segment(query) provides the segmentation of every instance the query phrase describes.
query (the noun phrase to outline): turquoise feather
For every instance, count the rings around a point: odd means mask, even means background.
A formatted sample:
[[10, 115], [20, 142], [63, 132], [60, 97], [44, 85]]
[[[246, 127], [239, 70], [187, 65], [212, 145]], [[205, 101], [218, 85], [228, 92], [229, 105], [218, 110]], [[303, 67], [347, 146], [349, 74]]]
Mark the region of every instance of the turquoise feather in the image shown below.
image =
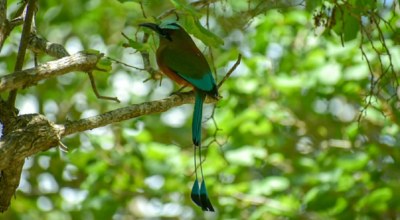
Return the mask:
[[196, 178], [194, 183], [192, 187], [191, 196], [192, 201], [197, 205], [197, 206], [202, 207], [200, 197], [200, 187], [198, 181], [198, 179]]
[[[211, 94], [209, 95], [215, 96], [215, 93], [218, 93], [216, 89], [216, 84], [209, 67], [205, 59], [192, 59], [193, 54], [189, 50], [172, 48], [165, 48], [159, 55], [160, 62], [167, 64], [169, 69], [173, 72], [178, 75], [197, 89], [206, 92]], [[174, 56], [167, 55], [169, 54], [174, 54]], [[181, 57], [178, 59], [175, 57]]]
[[201, 206], [203, 211], [209, 211], [214, 212], [214, 209], [209, 199], [208, 194], [206, 188], [204, 178], [201, 184], [200, 191], [200, 199], [202, 206]]
[[201, 92], [196, 92], [195, 95], [195, 101], [193, 114], [192, 129], [192, 138], [194, 145], [199, 146], [200, 146], [201, 140], [201, 132], [202, 116], [203, 102], [205, 98], [205, 94]]

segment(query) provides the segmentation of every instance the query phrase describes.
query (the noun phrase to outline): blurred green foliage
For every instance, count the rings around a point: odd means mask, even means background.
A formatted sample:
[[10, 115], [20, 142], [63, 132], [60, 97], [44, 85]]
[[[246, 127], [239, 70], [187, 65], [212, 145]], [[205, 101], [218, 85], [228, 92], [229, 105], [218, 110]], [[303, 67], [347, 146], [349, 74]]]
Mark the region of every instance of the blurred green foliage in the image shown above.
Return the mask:
[[[142, 67], [140, 54], [133, 49], [122, 46], [126, 41], [121, 32], [132, 38], [131, 48], [154, 51], [157, 43], [151, 38], [148, 44], [140, 44], [144, 32], [136, 26], [143, 21], [158, 21], [156, 17], [175, 7], [182, 25], [199, 40], [198, 44], [217, 71], [218, 82], [234, 63], [239, 53], [243, 54], [242, 62], [220, 90], [223, 99], [217, 102], [213, 118], [205, 123], [204, 141], [206, 159], [203, 165], [210, 196], [217, 213], [202, 213], [190, 200], [189, 194], [194, 175], [190, 128], [192, 110], [190, 105], [179, 107], [162, 114], [146, 116], [67, 137], [61, 141], [70, 148], [67, 154], [54, 149], [27, 159], [21, 179], [21, 185], [8, 211], [0, 215], [0, 219], [139, 219], [143, 218], [222, 219], [400, 219], [400, 213], [400, 146], [398, 102], [394, 78], [378, 88], [385, 93], [371, 93], [371, 69], [376, 75], [382, 74], [381, 63], [388, 65], [388, 56], [379, 56], [369, 42], [379, 45], [382, 40], [374, 28], [362, 42], [356, 14], [368, 17], [369, 1], [346, 1], [343, 5], [342, 15], [336, 14], [336, 23], [319, 34], [315, 25], [317, 15], [330, 14], [333, 1], [306, 1], [306, 6], [282, 6], [276, 11], [273, 1], [213, 1], [207, 13], [207, 7], [190, 6], [184, 0], [159, 0], [143, 1], [142, 6], [147, 17], [143, 17], [140, 1], [92, 0], [88, 1], [68, 0], [40, 0], [36, 21], [37, 33], [50, 41], [65, 45], [70, 53], [92, 49], [137, 67]], [[94, 74], [101, 95], [117, 96], [122, 102], [118, 104], [109, 101], [96, 99], [86, 73], [73, 73], [41, 82], [36, 86], [20, 91], [17, 101], [21, 113], [39, 112], [57, 123], [79, 119], [128, 105], [166, 97], [177, 88], [165, 77], [161, 83], [153, 81], [143, 82], [149, 74], [113, 62], [113, 69], [107, 73], [98, 72]], [[399, 39], [394, 32], [400, 23], [398, 2], [384, 3], [378, 1], [375, 11], [383, 18], [388, 19], [394, 30], [383, 22], [379, 23], [390, 51], [396, 77], [400, 69], [400, 52]], [[12, 72], [17, 50], [21, 28], [13, 31], [0, 54], [1, 74]], [[19, 1], [8, 1], [10, 14], [18, 8]], [[212, 106], [206, 108], [205, 119], [212, 115]], [[47, 62], [51, 57], [39, 55], [39, 62]], [[369, 58], [369, 63], [363, 58], [360, 44]], [[105, 61], [99, 65], [109, 70], [110, 63]], [[361, 11], [345, 11], [352, 6], [359, 7]], [[25, 67], [33, 66], [31, 53]], [[212, 57], [205, 45], [212, 46]], [[172, 14], [167, 18], [174, 19], [176, 15]]]

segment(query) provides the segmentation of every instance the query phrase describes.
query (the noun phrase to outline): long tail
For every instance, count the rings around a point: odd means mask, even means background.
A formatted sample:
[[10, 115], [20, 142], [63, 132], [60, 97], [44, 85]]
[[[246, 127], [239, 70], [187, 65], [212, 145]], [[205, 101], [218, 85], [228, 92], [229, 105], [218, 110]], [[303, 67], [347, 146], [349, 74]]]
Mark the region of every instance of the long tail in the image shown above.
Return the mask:
[[[195, 181], [192, 188], [191, 197], [192, 201], [198, 206], [202, 208], [203, 211], [209, 211], [214, 212], [214, 209], [209, 199], [206, 187], [202, 170], [202, 164], [201, 166], [202, 161], [201, 154], [201, 133], [202, 113], [203, 103], [206, 95], [202, 92], [196, 91], [195, 97], [195, 101], [193, 117], [192, 126], [192, 136], [194, 145], [194, 162], [196, 177]], [[199, 184], [197, 172], [196, 156], [197, 150], [199, 151], [199, 156], [201, 175], [202, 180], [201, 184]]]
[[192, 136], [193, 142], [195, 146], [200, 146], [201, 144], [201, 133], [202, 115], [203, 103], [205, 98], [205, 94], [199, 91], [196, 91], [195, 94], [195, 100], [193, 116], [192, 127]]
[[[202, 208], [203, 211], [208, 211], [213, 212], [215, 211], [213, 206], [208, 196], [208, 195], [202, 170], [201, 159], [201, 151], [200, 147], [195, 146], [195, 151], [194, 160], [196, 177], [195, 181], [192, 187], [191, 196], [192, 201], [198, 206]], [[200, 185], [199, 182], [197, 172], [197, 168], [196, 159], [197, 155], [196, 154], [197, 148], [199, 149], [199, 154], [200, 164], [201, 174], [202, 180]]]

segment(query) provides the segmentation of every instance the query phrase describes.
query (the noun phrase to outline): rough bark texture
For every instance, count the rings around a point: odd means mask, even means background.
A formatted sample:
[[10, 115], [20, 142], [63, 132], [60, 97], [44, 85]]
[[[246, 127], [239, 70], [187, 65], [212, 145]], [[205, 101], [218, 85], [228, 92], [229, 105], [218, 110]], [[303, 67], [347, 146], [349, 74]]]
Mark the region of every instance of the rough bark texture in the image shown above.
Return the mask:
[[16, 89], [21, 89], [30, 86], [34, 85], [40, 81], [46, 79], [54, 77], [75, 71], [89, 71], [95, 69], [97, 63], [102, 56], [102, 54], [97, 54], [81, 52], [73, 55], [56, 60], [45, 63], [37, 67], [15, 72], [11, 74], [6, 75], [0, 78], [0, 92], [4, 92], [9, 91]]
[[1, 50], [5, 40], [9, 34], [9, 22], [7, 18], [7, 1], [5, 0], [0, 0], [0, 52]]
[[[12, 131], [2, 137], [0, 141], [0, 170], [4, 170], [11, 166], [16, 161], [22, 160], [41, 151], [45, 151], [58, 144], [60, 134], [63, 130], [62, 127], [56, 125], [46, 119], [45, 116], [38, 114], [31, 114], [25, 115], [18, 116], [15, 123]], [[0, 193], [1, 195], [1, 188]]]
[[0, 141], [0, 168], [1, 172], [0, 183], [0, 211], [3, 212], [9, 207], [11, 199], [15, 193], [16, 188], [18, 187], [22, 169], [25, 158], [42, 151], [48, 150], [51, 146], [57, 146], [59, 134], [62, 131], [56, 126], [47, 120], [44, 116], [37, 114], [31, 114], [29, 115], [23, 115], [17, 117], [12, 131], [2, 137]]

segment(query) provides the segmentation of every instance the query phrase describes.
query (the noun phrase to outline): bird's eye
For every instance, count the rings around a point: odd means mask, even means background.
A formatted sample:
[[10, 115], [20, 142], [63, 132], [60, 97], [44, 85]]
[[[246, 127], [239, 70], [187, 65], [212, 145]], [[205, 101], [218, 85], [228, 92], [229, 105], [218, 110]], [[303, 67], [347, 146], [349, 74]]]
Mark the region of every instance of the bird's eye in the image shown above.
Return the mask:
[[165, 30], [163, 30], [161, 34], [161, 36], [169, 40], [169, 41], [173, 41], [172, 40], [171, 36], [169, 32]]

